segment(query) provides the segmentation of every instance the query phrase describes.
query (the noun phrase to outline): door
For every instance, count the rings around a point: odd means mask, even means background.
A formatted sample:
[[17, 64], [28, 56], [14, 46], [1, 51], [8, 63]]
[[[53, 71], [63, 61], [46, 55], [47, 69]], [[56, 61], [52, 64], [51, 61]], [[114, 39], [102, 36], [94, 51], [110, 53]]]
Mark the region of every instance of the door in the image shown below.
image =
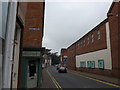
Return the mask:
[[27, 75], [27, 88], [32, 88], [37, 87], [37, 77], [38, 69], [38, 65], [37, 60], [30, 60], [29, 59], [28, 64], [27, 68], [28, 66]]

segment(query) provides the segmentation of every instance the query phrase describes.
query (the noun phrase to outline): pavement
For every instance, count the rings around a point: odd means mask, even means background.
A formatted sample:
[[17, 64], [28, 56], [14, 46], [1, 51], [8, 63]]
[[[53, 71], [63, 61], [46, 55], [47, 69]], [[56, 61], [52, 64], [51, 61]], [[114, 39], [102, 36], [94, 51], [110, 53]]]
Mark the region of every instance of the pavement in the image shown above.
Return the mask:
[[42, 75], [43, 79], [42, 77], [42, 83], [41, 88], [56, 88], [56, 87], [49, 74], [47, 71], [47, 68], [44, 68], [42, 71]]
[[111, 83], [118, 85], [120, 85], [120, 79], [106, 76], [96, 74], [83, 72], [71, 70], [69, 70], [69, 72], [78, 73], [81, 75], [89, 77], [103, 81]]
[[[69, 81], [73, 78], [74, 81], [74, 78], [72, 77], [79, 78], [83, 79], [82, 76], [87, 77], [102, 81], [104, 81], [112, 84], [119, 85], [120, 85], [120, 80], [116, 79], [116, 78], [104, 76], [95, 74], [82, 72], [78, 71], [68, 70], [69, 73], [65, 74], [60, 74], [57, 72], [56, 72], [54, 67], [52, 66], [53, 67], [44, 68], [43, 71], [42, 75], [43, 73], [43, 78], [41, 88], [57, 88], [54, 82], [54, 79], [53, 81], [50, 75], [51, 74], [53, 78], [54, 76], [54, 78], [58, 80], [55, 82], [57, 82], [61, 84], [61, 82], [64, 83], [66, 83], [66, 86], [59, 85], [63, 87], [61, 88], [67, 87], [67, 85], [69, 82], [64, 81], [66, 80], [63, 81], [59, 78], [61, 77], [65, 79], [68, 79], [66, 78], [71, 77], [67, 80]], [[80, 76], [78, 77], [77, 75], [73, 75], [73, 74], [77, 74], [81, 75], [81, 77]], [[108, 87], [108, 86], [101, 84], [103, 86]], [[89, 81], [87, 82], [92, 82], [93, 80]], [[78, 86], [79, 88], [80, 84], [78, 84]], [[93, 82], [94, 84], [97, 82]], [[97, 86], [100, 86], [100, 82], [99, 85]], [[90, 87], [90, 86], [91, 85], [87, 86]], [[73, 82], [72, 80], [71, 83]], [[73, 85], [76, 86], [77, 86], [77, 85]], [[85, 80], [87, 80], [86, 78]], [[50, 74], [49, 73], [50, 71]], [[84, 83], [84, 80], [83, 81]], [[76, 81], [75, 82], [76, 84]]]

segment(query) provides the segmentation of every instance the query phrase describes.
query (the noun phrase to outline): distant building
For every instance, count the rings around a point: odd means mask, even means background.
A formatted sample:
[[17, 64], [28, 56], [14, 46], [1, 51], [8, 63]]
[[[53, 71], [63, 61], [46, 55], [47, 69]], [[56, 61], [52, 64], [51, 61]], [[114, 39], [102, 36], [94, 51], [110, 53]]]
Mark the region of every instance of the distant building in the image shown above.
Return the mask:
[[66, 67], [68, 60], [67, 61], [68, 58], [67, 49], [66, 48], [62, 48], [61, 51], [60, 55], [61, 57], [61, 63], [65, 65]]
[[113, 2], [109, 11], [107, 15], [109, 17], [106, 19], [98, 25], [85, 35], [70, 46], [67, 48], [68, 60], [68, 67], [69, 69], [78, 70], [85, 72], [87, 72], [104, 75], [119, 78], [120, 76], [120, 64], [119, 59], [120, 61], [120, 54], [119, 56], [120, 50], [120, 22], [119, 24], [120, 18], [119, 14], [120, 12], [120, 2]]
[[42, 81], [42, 62], [43, 58], [42, 58], [44, 50], [46, 49], [44, 48], [42, 48], [43, 29], [44, 23], [44, 8], [45, 2], [28, 2], [27, 4], [27, 8], [25, 24], [23, 35], [23, 39], [22, 52], [22, 60], [20, 62], [19, 76], [18, 87], [21, 88], [34, 88], [40, 86]]
[[43, 57], [44, 58], [42, 64], [42, 68], [46, 68], [50, 66], [51, 66], [51, 52], [50, 54], [51, 49], [45, 49], [45, 51]]

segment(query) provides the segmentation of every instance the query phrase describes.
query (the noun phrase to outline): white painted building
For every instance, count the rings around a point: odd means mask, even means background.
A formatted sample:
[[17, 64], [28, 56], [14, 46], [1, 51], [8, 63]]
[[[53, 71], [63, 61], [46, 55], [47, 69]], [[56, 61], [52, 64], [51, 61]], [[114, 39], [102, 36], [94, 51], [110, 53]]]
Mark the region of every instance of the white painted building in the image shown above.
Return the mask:
[[77, 68], [81, 67], [80, 64], [80, 62], [85, 62], [85, 67], [89, 67], [87, 63], [87, 62], [92, 61], [96, 62], [95, 63], [95, 67], [92, 68], [100, 68], [98, 67], [99, 65], [98, 66], [99, 61], [97, 60], [103, 60], [104, 62], [104, 69], [107, 69], [112, 70], [112, 66], [111, 53], [110, 39], [110, 35], [109, 24], [107, 21], [106, 26], [106, 35], [107, 45], [107, 49], [104, 49], [96, 51], [83, 54], [79, 55], [76, 56], [76, 66]]

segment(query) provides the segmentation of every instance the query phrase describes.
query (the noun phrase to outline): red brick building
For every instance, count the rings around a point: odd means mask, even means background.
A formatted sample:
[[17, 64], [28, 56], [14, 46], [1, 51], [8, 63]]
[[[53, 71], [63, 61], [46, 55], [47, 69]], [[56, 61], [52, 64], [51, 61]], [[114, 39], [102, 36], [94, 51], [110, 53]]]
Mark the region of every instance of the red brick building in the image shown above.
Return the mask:
[[67, 62], [67, 55], [68, 57], [67, 53], [67, 49], [66, 48], [62, 48], [61, 51], [61, 55], [60, 53], [61, 57], [61, 63], [66, 64]]
[[44, 20], [44, 3], [42, 2], [29, 2], [28, 4], [26, 18], [24, 31], [23, 40], [23, 47], [42, 47], [43, 30]]
[[106, 19], [98, 25], [85, 35], [70, 46], [67, 48], [68, 58], [68, 68], [75, 70], [79, 70], [84, 72], [88, 72], [98, 74], [110, 76], [115, 77], [119, 77], [120, 75], [120, 60], [119, 62], [120, 56], [119, 57], [120, 50], [120, 46], [119, 48], [120, 42], [120, 15], [119, 17], [120, 11], [120, 2], [113, 2], [109, 11], [107, 15], [109, 17]]
[[[42, 56], [45, 48], [42, 48], [43, 29], [44, 23], [44, 12], [45, 2], [27, 2], [27, 5], [25, 24], [23, 35], [22, 50], [22, 60], [20, 61], [19, 74], [18, 87], [21, 88], [33, 88], [37, 87], [41, 85], [42, 75]], [[25, 1], [24, 3], [26, 3]]]

